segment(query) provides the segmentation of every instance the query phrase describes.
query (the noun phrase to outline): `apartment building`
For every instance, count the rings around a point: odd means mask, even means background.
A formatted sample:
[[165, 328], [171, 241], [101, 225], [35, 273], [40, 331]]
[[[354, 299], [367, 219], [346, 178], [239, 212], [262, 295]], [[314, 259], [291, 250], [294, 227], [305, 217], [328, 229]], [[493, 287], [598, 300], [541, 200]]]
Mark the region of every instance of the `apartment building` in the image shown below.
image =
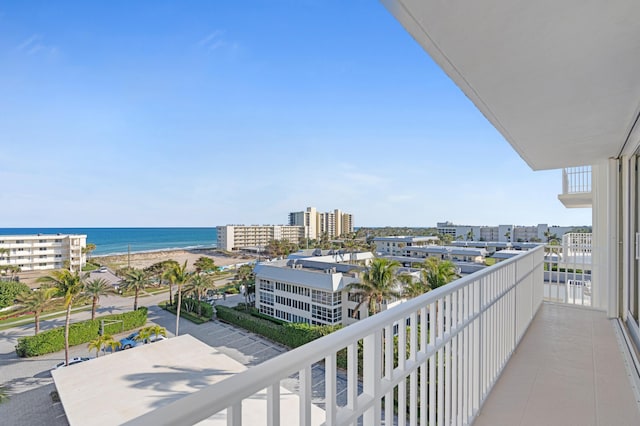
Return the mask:
[[330, 325], [341, 324], [344, 317], [348, 316], [351, 312], [343, 312], [343, 290], [350, 284], [358, 281], [357, 271], [362, 268], [343, 263], [318, 261], [312, 258], [302, 258], [260, 263], [256, 266], [254, 271], [256, 278], [256, 308], [262, 313], [289, 322], [306, 323], [318, 325]]
[[289, 213], [289, 225], [294, 226], [307, 226], [305, 237], [312, 239], [320, 239], [324, 233], [330, 238], [339, 237], [353, 232], [353, 215], [337, 209], [331, 212], [318, 212], [315, 207], [307, 207], [306, 211], [293, 212]]
[[248, 248], [264, 247], [272, 240], [287, 240], [293, 243], [298, 244], [305, 236], [305, 226], [275, 225], [225, 225], [217, 227], [217, 247], [224, 250], [230, 251]]
[[438, 237], [430, 236], [390, 236], [386, 237], [375, 237], [373, 240], [376, 246], [376, 252], [382, 254], [395, 256], [404, 254], [405, 248], [410, 247], [419, 247], [429, 245], [434, 245], [439, 241]]
[[86, 247], [86, 235], [38, 234], [36, 235], [0, 235], [0, 270], [3, 265], [19, 267], [23, 272], [30, 271], [55, 269], [62, 268], [68, 261], [71, 270], [77, 270], [86, 263], [86, 257], [82, 250]]
[[[368, 316], [366, 303], [358, 307], [360, 296], [347, 292], [347, 286], [359, 281], [359, 275], [375, 256], [370, 252], [345, 253], [332, 251], [307, 250], [290, 255], [288, 259], [277, 261], [259, 263], [255, 268], [256, 284], [256, 308], [262, 313], [288, 322], [305, 323], [319, 325], [348, 325]], [[381, 309], [385, 310], [401, 302], [400, 300], [381, 301]]]
[[546, 224], [540, 224], [533, 226], [505, 225], [491, 226], [459, 225], [448, 222], [437, 222], [437, 229], [439, 234], [446, 235], [451, 235], [453, 239], [484, 241], [513, 242], [520, 242], [539, 241], [546, 242], [549, 236], [554, 235], [559, 238], [566, 233], [578, 227], [572, 226], [567, 227], [555, 226], [549, 226]]

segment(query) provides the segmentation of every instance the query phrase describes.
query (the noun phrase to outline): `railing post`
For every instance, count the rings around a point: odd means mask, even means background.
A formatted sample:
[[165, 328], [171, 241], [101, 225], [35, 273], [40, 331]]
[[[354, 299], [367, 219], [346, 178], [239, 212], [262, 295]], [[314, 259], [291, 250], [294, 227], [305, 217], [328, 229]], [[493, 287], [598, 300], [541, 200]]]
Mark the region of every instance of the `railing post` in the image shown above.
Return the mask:
[[381, 380], [381, 352], [382, 348], [381, 341], [381, 333], [379, 329], [363, 338], [363, 392], [371, 397], [374, 401], [373, 406], [366, 411], [363, 416], [363, 423], [366, 425], [376, 425], [380, 424], [381, 414], [380, 388]]

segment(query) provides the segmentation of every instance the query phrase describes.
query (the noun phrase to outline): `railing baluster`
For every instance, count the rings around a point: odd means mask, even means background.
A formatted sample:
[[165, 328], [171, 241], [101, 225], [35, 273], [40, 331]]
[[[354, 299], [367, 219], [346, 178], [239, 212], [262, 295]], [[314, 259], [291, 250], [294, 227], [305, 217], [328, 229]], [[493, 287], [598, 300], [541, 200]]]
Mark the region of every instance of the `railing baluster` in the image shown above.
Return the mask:
[[[420, 405], [419, 403], [420, 410], [420, 424], [423, 426], [427, 426], [428, 410], [427, 383], [428, 377], [428, 359], [420, 366]], [[420, 312], [420, 350], [421, 354], [426, 354], [428, 350], [427, 344], [428, 334], [427, 307], [423, 306]]]
[[[406, 329], [407, 331], [406, 322], [406, 318], [403, 318], [398, 324], [398, 346], [397, 350], [398, 356], [398, 370], [403, 371], [405, 370], [406, 353], [407, 348]], [[404, 426], [406, 423], [406, 378], [398, 384], [398, 426]]]
[[363, 413], [363, 424], [368, 425], [375, 425], [380, 423], [381, 417], [381, 396], [379, 392], [381, 381], [381, 357], [382, 355], [381, 334], [380, 330], [375, 330], [364, 338], [363, 345], [363, 392], [374, 399], [374, 404]]
[[[390, 380], [393, 374], [394, 360], [394, 346], [393, 325], [387, 325], [384, 330], [385, 336], [385, 369], [384, 374], [386, 379]], [[384, 408], [384, 413], [385, 425], [392, 425], [394, 416], [394, 407], [393, 392], [391, 391], [386, 394], [384, 399], [385, 403]]]
[[[451, 416], [450, 421], [453, 425], [457, 423], [457, 414], [458, 370], [458, 334], [452, 338], [451, 349], [451, 355], [449, 361], [451, 365], [451, 382], [450, 386], [451, 390]], [[457, 331], [458, 319], [458, 293], [454, 292], [451, 296], [451, 331]]]
[[[418, 402], [417, 382], [418, 372], [419, 371], [415, 370], [410, 374], [410, 393], [409, 395], [410, 425], [415, 426], [417, 422]], [[410, 354], [409, 359], [414, 362], [417, 360], [418, 346], [418, 319], [417, 312], [412, 312], [410, 316]]]
[[[356, 411], [357, 407], [358, 383], [358, 343], [354, 342], [347, 346], [347, 409]], [[353, 425], [357, 424], [354, 420]]]
[[336, 367], [336, 355], [333, 353], [325, 357], [325, 409], [326, 417], [325, 424], [328, 426], [336, 425], [337, 400], [336, 395], [336, 376], [337, 372]]
[[227, 409], [227, 426], [242, 426], [242, 400], [237, 402]]
[[[437, 402], [436, 387], [436, 355], [434, 352], [429, 359], [429, 396], [428, 400], [429, 408], [429, 425], [436, 425]], [[431, 303], [429, 306], [429, 343], [430, 349], [434, 348], [435, 346], [437, 334], [436, 329], [437, 318], [436, 309], [436, 303]]]
[[309, 365], [299, 371], [299, 424], [309, 426], [311, 423], [311, 408], [312, 386], [312, 376], [311, 365]]
[[[444, 424], [444, 412], [445, 408], [444, 393], [444, 384], [445, 380], [444, 375], [444, 352], [441, 346], [437, 354], [437, 399], [437, 421], [439, 425]], [[437, 332], [438, 340], [443, 339], [444, 327], [443, 323], [444, 309], [443, 299], [439, 299], [436, 303], [437, 317]]]
[[273, 385], [272, 385], [267, 388], [267, 426], [276, 426], [280, 425], [280, 384], [279, 382]]

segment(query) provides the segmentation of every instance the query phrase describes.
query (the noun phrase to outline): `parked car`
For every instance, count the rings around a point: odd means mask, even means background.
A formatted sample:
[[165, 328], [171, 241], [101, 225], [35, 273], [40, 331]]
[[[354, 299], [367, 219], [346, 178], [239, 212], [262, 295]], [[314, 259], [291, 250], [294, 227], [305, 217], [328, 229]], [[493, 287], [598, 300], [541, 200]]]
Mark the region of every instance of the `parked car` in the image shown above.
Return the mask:
[[139, 332], [135, 332], [120, 340], [120, 349], [123, 350], [138, 346], [144, 344], [156, 342], [162, 340], [167, 340], [166, 336], [153, 334], [147, 338], [143, 340], [139, 340]]
[[104, 267], [100, 267], [98, 270], [98, 272], [108, 272], [108, 268], [103, 266]]
[[[69, 360], [69, 366], [83, 362], [88, 361], [93, 358], [85, 357], [75, 357]], [[62, 361], [54, 366], [52, 369], [53, 370], [60, 368], [67, 366], [66, 365], [65, 361]]]

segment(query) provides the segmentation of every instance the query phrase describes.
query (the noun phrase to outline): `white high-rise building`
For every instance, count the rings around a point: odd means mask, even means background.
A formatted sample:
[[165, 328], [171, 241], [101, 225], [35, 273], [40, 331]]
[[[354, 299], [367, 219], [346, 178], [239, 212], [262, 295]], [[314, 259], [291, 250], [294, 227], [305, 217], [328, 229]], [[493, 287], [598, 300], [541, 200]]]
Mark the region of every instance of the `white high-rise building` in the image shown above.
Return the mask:
[[31, 271], [63, 268], [67, 260], [71, 270], [77, 270], [86, 263], [86, 257], [82, 250], [86, 247], [86, 235], [38, 234], [34, 235], [0, 235], [0, 271], [3, 266], [17, 266], [22, 272]]

